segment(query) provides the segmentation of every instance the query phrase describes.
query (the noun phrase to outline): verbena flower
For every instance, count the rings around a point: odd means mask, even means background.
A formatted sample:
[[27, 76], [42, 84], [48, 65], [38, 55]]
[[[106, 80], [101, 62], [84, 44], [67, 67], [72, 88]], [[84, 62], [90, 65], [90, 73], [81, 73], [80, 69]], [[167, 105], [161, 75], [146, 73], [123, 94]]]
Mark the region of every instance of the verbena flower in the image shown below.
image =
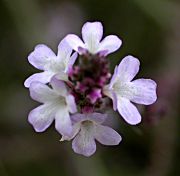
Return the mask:
[[70, 34], [66, 36], [66, 39], [69, 44], [75, 51], [79, 52], [79, 54], [83, 54], [87, 52], [87, 51], [92, 54], [95, 54], [100, 53], [103, 55], [107, 55], [117, 50], [121, 46], [122, 42], [118, 37], [114, 35], [110, 35], [106, 37], [101, 41], [103, 34], [103, 27], [101, 23], [99, 22], [87, 22], [83, 25], [82, 30], [82, 35], [83, 41], [77, 36], [73, 34]]
[[80, 113], [71, 116], [71, 117], [73, 124], [73, 132], [71, 136], [72, 137], [69, 137], [63, 136], [61, 140], [61, 141], [65, 140], [69, 140], [73, 139], [72, 143], [72, 147], [75, 153], [81, 154], [85, 156], [90, 156], [95, 153], [96, 149], [96, 145], [95, 140], [99, 142], [104, 145], [108, 145], [112, 146], [113, 145], [117, 145], [121, 142], [122, 138], [121, 137], [116, 131], [109, 127], [102, 124], [105, 120], [107, 116], [104, 114], [99, 113], [79, 114]]
[[48, 86], [44, 84], [39, 82], [35, 82], [31, 83], [30, 88], [30, 96], [35, 100], [43, 104], [36, 108], [31, 111], [28, 117], [29, 122], [32, 124], [36, 132], [42, 132], [46, 130], [52, 123], [55, 118], [55, 127], [58, 132], [63, 135], [70, 135], [72, 131], [72, 124], [70, 118], [70, 114], [68, 113], [74, 113], [77, 111], [75, 102], [73, 96], [69, 94], [65, 85], [63, 82], [58, 80], [54, 77], [53, 76], [50, 83], [52, 87], [52, 89]]
[[34, 74], [28, 78], [26, 79], [25, 84], [24, 82], [25, 87], [29, 87], [32, 82], [37, 81], [44, 83], [48, 83], [54, 75], [58, 74], [61, 80], [67, 80], [68, 78], [67, 73], [74, 63], [77, 57], [77, 53], [74, 53], [71, 57], [72, 51], [72, 50], [70, 46], [68, 44], [65, 39], [61, 41], [58, 47], [58, 52], [57, 57], [55, 54], [50, 48], [45, 45], [41, 44], [36, 46], [33, 52], [28, 56], [28, 60], [30, 64], [31, 64], [36, 68], [40, 70], [43, 70], [43, 72]]
[[[25, 86], [29, 87], [31, 98], [43, 104], [30, 112], [28, 119], [33, 126], [36, 132], [40, 132], [45, 131], [52, 123], [55, 119], [55, 128], [62, 136], [61, 141], [66, 140], [72, 140], [72, 147], [74, 152], [87, 156], [91, 156], [96, 150], [96, 145], [95, 140], [104, 145], [118, 145], [122, 139], [116, 131], [109, 127], [103, 125], [106, 117], [104, 110], [108, 108], [112, 108], [119, 111], [125, 121], [132, 125], [138, 124], [141, 120], [141, 116], [137, 109], [133, 103], [148, 105], [153, 103], [157, 100], [156, 89], [156, 84], [153, 80], [147, 79], [142, 79], [132, 80], [139, 71], [139, 60], [132, 56], [128, 56], [123, 59], [119, 65], [115, 68], [113, 76], [111, 77], [107, 55], [115, 51], [120, 47], [122, 42], [117, 36], [113, 35], [107, 36], [101, 41], [103, 33], [103, 28], [101, 22], [86, 22], [82, 28], [82, 35], [83, 41], [77, 36], [73, 34], [67, 35], [60, 43], [58, 47], [58, 52], [57, 57], [53, 51], [44, 45], [38, 45], [28, 58], [29, 62], [35, 67], [44, 71], [30, 76], [25, 82]], [[77, 60], [77, 52], [80, 54]], [[75, 50], [74, 54], [71, 53]]]
[[111, 80], [109, 84], [104, 87], [104, 94], [110, 97], [113, 101], [114, 110], [118, 109], [117, 110], [128, 123], [133, 125], [138, 124], [141, 120], [141, 116], [136, 107], [130, 102], [133, 102], [139, 104], [149, 105], [155, 102], [157, 98], [156, 91], [157, 84], [152, 80], [150, 79], [138, 79], [133, 81], [131, 80], [135, 77], [139, 70], [139, 66], [140, 64], [139, 60], [135, 58], [132, 56], [126, 56], [121, 62], [115, 69]]

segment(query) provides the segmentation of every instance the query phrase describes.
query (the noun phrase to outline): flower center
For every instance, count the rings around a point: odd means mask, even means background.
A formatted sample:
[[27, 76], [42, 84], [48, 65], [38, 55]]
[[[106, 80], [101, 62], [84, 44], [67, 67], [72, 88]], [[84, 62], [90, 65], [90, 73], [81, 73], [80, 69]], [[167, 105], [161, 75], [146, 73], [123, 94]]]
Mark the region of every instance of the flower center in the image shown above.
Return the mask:
[[71, 92], [75, 98], [77, 104], [80, 108], [81, 110], [87, 107], [88, 108], [99, 108], [102, 102], [101, 98], [103, 97], [102, 92], [102, 88], [106, 85], [109, 80], [110, 76], [111, 76], [109, 70], [109, 64], [107, 58], [98, 54], [94, 55], [87, 53], [88, 54], [81, 55], [77, 61], [77, 62], [69, 73], [69, 79], [71, 82], [71, 88], [72, 92]]

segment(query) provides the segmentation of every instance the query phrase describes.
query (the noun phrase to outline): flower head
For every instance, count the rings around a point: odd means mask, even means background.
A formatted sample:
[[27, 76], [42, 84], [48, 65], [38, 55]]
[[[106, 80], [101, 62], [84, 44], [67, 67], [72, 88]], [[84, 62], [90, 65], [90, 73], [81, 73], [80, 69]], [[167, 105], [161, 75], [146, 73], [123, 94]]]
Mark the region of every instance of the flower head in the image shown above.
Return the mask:
[[80, 108], [81, 112], [85, 112], [83, 110], [89, 108], [93, 109], [94, 112], [96, 108], [100, 106], [103, 95], [102, 91], [103, 87], [107, 84], [111, 75], [110, 76], [109, 65], [108, 61], [105, 56], [101, 56], [98, 54], [94, 55], [90, 54], [86, 54], [79, 57], [77, 65], [73, 66], [71, 71], [69, 74], [69, 82], [71, 82], [71, 92], [74, 96], [76, 101], [76, 103]]
[[43, 104], [36, 108], [31, 111], [28, 118], [29, 121], [33, 126], [36, 132], [42, 132], [46, 130], [52, 123], [55, 118], [55, 126], [57, 130], [60, 134], [69, 136], [71, 134], [72, 130], [72, 124], [71, 122], [69, 112], [74, 113], [78, 110], [76, 110], [76, 105], [73, 96], [69, 94], [64, 83], [63, 82], [58, 80], [54, 77], [53, 77], [50, 83], [52, 87], [52, 89], [46, 85], [40, 82], [35, 82], [31, 83], [30, 88], [30, 94], [32, 98], [33, 99]]
[[95, 54], [100, 53], [103, 55], [107, 55], [115, 51], [121, 46], [122, 42], [118, 37], [114, 35], [110, 35], [106, 37], [101, 41], [103, 34], [103, 27], [101, 23], [99, 22], [87, 22], [83, 25], [82, 30], [82, 35], [83, 41], [77, 36], [73, 34], [70, 34], [66, 36], [66, 39], [69, 44], [75, 51], [79, 52], [79, 54], [84, 54], [88, 52], [92, 54]]
[[90, 156], [95, 153], [96, 149], [96, 145], [95, 140], [99, 142], [104, 145], [117, 145], [121, 142], [122, 138], [121, 137], [116, 131], [111, 128], [107, 126], [102, 125], [102, 124], [105, 120], [106, 116], [105, 114], [97, 113], [91, 113], [89, 114], [76, 114], [71, 116], [71, 117], [73, 124], [73, 132], [71, 136], [72, 137], [69, 137], [63, 136], [61, 140], [61, 141], [65, 140], [69, 140], [73, 139], [72, 143], [72, 147], [74, 151], [75, 152], [82, 155], [86, 156]]
[[77, 53], [74, 53], [71, 57], [72, 51], [72, 50], [70, 46], [68, 44], [65, 39], [61, 41], [58, 47], [58, 52], [57, 57], [55, 54], [50, 48], [45, 45], [41, 44], [42, 45], [37, 45], [32, 53], [28, 56], [28, 60], [30, 64], [31, 64], [38, 69], [43, 70], [43, 72], [34, 74], [28, 78], [26, 79], [25, 84], [24, 82], [25, 87], [29, 87], [32, 82], [37, 81], [38, 81], [42, 83], [49, 83], [51, 79], [54, 75], [58, 74], [60, 79], [63, 80], [67, 80], [68, 77], [67, 74], [70, 68], [71, 68], [75, 61], [77, 57]]
[[131, 80], [135, 77], [139, 70], [139, 66], [140, 64], [139, 60], [135, 58], [132, 56], [126, 56], [121, 62], [115, 69], [111, 80], [109, 84], [104, 87], [104, 94], [108, 96], [113, 100], [113, 106], [115, 111], [117, 109], [122, 116], [125, 120], [128, 123], [133, 125], [138, 124], [141, 120], [141, 116], [137, 109], [131, 102], [133, 102], [139, 104], [149, 105], [155, 102], [157, 98], [156, 91], [156, 84], [153, 80], [149, 79], [138, 79], [133, 81]]
[[[141, 116], [137, 109], [133, 103], [148, 105], [153, 103], [157, 100], [156, 89], [156, 84], [153, 80], [147, 79], [139, 79], [132, 81], [139, 70], [140, 61], [132, 56], [128, 56], [123, 59], [119, 65], [115, 68], [113, 76], [111, 77], [107, 55], [117, 50], [121, 45], [121, 41], [116, 35], [110, 35], [101, 40], [103, 35], [103, 28], [101, 22], [86, 22], [82, 28], [82, 35], [83, 41], [77, 36], [72, 34], [67, 35], [60, 43], [58, 47], [58, 52], [57, 57], [51, 49], [44, 45], [40, 45], [36, 46], [33, 52], [28, 57], [29, 62], [35, 67], [44, 71], [30, 76], [25, 82], [25, 87], [29, 88], [31, 98], [43, 104], [31, 111], [28, 117], [29, 121], [37, 132], [44, 132], [52, 123], [55, 119], [55, 128], [62, 136], [61, 141], [66, 140], [72, 140], [72, 149], [77, 153], [86, 156], [90, 156], [96, 152], [96, 140], [104, 145], [118, 145], [122, 139], [120, 135], [114, 130], [104, 124], [107, 115], [102, 113], [108, 108], [113, 106], [113, 110], [118, 110], [127, 123], [134, 125], [141, 121]], [[109, 103], [111, 98], [113, 103]], [[72, 54], [73, 50], [77, 51]]]

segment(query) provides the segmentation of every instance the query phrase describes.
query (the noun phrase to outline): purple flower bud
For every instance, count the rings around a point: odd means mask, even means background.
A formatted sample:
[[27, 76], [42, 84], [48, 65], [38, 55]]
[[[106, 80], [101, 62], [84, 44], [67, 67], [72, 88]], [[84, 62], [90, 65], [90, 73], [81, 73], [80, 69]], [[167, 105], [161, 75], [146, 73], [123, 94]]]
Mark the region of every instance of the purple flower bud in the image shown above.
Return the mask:
[[91, 103], [94, 104], [98, 99], [102, 97], [101, 90], [102, 89], [93, 89], [87, 96], [87, 98], [89, 98]]

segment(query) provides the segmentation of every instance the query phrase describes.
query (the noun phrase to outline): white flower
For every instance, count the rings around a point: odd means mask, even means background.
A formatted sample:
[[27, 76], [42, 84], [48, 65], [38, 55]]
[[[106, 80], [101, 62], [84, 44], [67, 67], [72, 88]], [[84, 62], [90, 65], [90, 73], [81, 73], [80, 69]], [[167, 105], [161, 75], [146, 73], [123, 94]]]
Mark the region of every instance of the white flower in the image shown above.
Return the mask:
[[28, 60], [30, 64], [31, 64], [38, 69], [43, 70], [43, 72], [34, 74], [25, 80], [25, 84], [24, 82], [25, 87], [29, 87], [32, 82], [37, 81], [41, 82], [42, 83], [48, 83], [54, 75], [58, 74], [60, 80], [67, 80], [68, 78], [67, 73], [74, 63], [77, 57], [77, 53], [74, 53], [71, 57], [72, 51], [72, 49], [71, 48], [66, 41], [66, 40], [63, 39], [60, 43], [58, 47], [58, 52], [57, 57], [55, 54], [50, 48], [45, 45], [41, 44], [42, 45], [37, 45], [32, 53], [28, 56]]
[[[103, 34], [103, 27], [101, 23], [99, 22], [87, 22], [83, 25], [82, 30], [82, 35], [83, 41], [77, 36], [73, 34], [70, 34], [65, 37], [70, 46], [76, 51], [80, 53], [78, 54], [82, 54], [87, 51], [91, 53], [92, 54], [101, 53], [101, 55], [106, 55], [111, 53], [115, 51], [121, 46], [122, 42], [118, 37], [114, 35], [110, 35], [106, 37], [101, 41]], [[84, 44], [83, 42], [84, 40]]]
[[95, 153], [96, 149], [96, 145], [95, 140], [96, 140], [102, 144], [111, 146], [113, 145], [117, 145], [121, 142], [122, 138], [121, 137], [116, 131], [109, 127], [102, 124], [105, 120], [107, 116], [106, 114], [96, 113], [91, 113], [87, 114], [76, 114], [71, 116], [71, 117], [73, 124], [73, 131], [71, 137], [63, 136], [62, 137], [61, 141], [65, 140], [69, 140], [73, 139], [72, 143], [72, 147], [75, 153], [81, 154], [85, 156], [90, 156]]
[[152, 80], [150, 79], [138, 79], [133, 81], [131, 80], [135, 77], [139, 70], [139, 66], [140, 64], [139, 60], [135, 58], [132, 56], [126, 56], [121, 62], [115, 69], [114, 74], [111, 79], [110, 84], [105, 86], [103, 91], [105, 95], [109, 96], [113, 101], [113, 107], [115, 111], [117, 109], [122, 116], [125, 120], [128, 123], [133, 125], [138, 124], [141, 120], [141, 116], [137, 109], [131, 102], [137, 103], [140, 104], [149, 105], [155, 102], [157, 98], [156, 91], [157, 84]]
[[72, 125], [70, 117], [69, 112], [74, 113], [78, 110], [76, 110], [76, 106], [73, 95], [68, 94], [68, 93], [64, 83], [60, 81], [53, 77], [50, 83], [52, 87], [52, 89], [48, 87], [48, 86], [44, 84], [39, 82], [35, 82], [31, 83], [30, 88], [30, 94], [33, 99], [39, 102], [44, 103], [31, 111], [28, 117], [29, 122], [33, 125], [34, 129], [38, 132], [42, 132], [46, 130], [52, 123], [55, 118], [55, 126], [57, 130], [60, 134], [69, 136], [72, 132]]

